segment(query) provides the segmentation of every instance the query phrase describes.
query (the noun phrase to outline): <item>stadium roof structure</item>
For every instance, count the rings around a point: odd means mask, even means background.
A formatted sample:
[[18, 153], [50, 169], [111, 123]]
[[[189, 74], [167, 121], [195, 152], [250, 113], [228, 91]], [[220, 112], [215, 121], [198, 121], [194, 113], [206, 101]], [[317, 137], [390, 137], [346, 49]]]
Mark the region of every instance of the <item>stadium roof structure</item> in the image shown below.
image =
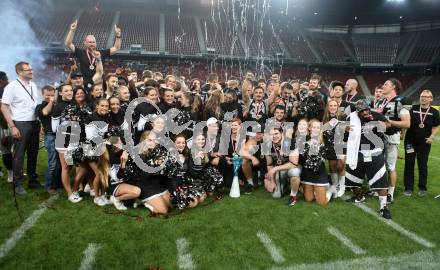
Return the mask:
[[224, 9], [231, 8], [234, 2], [237, 9], [244, 8], [255, 8], [258, 2], [261, 5], [267, 4], [271, 12], [272, 16], [278, 16], [283, 17], [288, 20], [294, 19], [300, 22], [315, 25], [325, 24], [329, 25], [342, 24], [348, 25], [359, 24], [387, 24], [394, 23], [433, 20], [439, 19], [440, 1], [434, 0], [282, 0], [260, 1], [228, 0], [179, 0], [167, 0], [163, 1], [151, 0], [126, 0], [122, 1], [114, 0], [100, 0], [96, 1], [84, 0], [64, 0], [55, 2], [56, 5], [63, 6], [88, 7], [93, 8], [97, 7], [103, 9], [117, 9], [158, 11], [163, 12], [180, 10], [182, 14], [199, 14], [204, 13], [208, 14], [220, 4]]

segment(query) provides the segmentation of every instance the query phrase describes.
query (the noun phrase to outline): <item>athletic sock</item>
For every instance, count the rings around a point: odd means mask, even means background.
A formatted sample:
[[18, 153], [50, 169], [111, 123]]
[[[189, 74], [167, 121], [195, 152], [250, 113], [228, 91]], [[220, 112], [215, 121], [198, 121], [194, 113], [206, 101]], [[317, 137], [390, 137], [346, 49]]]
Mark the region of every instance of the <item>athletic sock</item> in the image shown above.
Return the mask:
[[332, 173], [330, 174], [331, 178], [331, 184], [332, 186], [336, 186], [338, 183], [338, 174], [336, 173]]
[[379, 196], [380, 208], [380, 209], [384, 209], [382, 208], [386, 207], [387, 203], [387, 196]]
[[251, 179], [247, 179], [247, 183], [253, 186], [254, 185], [252, 177]]
[[291, 191], [290, 194], [290, 196], [296, 196], [297, 194], [296, 190], [295, 192], [293, 191]]
[[345, 175], [341, 175], [343, 176], [339, 176], [339, 186], [345, 186]]
[[388, 194], [392, 195], [390, 196], [393, 197], [394, 195], [394, 193], [395, 187], [390, 186], [389, 188], [388, 186]]

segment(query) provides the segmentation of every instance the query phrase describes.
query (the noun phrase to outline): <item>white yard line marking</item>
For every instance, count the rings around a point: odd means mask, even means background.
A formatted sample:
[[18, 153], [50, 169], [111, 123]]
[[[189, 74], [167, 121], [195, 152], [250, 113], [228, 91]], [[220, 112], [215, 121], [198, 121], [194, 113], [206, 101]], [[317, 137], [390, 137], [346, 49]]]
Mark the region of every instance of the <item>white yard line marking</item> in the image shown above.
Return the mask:
[[405, 254], [396, 256], [384, 257], [366, 257], [357, 259], [331, 262], [326, 263], [306, 264], [296, 265], [285, 267], [279, 267], [275, 266], [270, 269], [273, 270], [306, 270], [310, 269], [317, 270], [326, 270], [330, 269], [339, 270], [350, 270], [354, 269], [359, 270], [371, 270], [394, 269], [440, 269], [440, 251], [424, 250], [426, 251], [421, 251], [411, 254]]
[[180, 238], [176, 240], [177, 249], [178, 253], [178, 263], [179, 269], [196, 269], [192, 260], [192, 256], [188, 248], [189, 244], [187, 240], [184, 238]]
[[266, 249], [270, 254], [273, 260], [277, 263], [281, 263], [285, 261], [285, 259], [281, 254], [279, 250], [272, 241], [269, 236], [265, 233], [260, 231], [260, 232], [257, 233], [257, 236]]
[[84, 256], [84, 257], [81, 263], [79, 270], [89, 270], [93, 268], [93, 265], [95, 261], [95, 257], [100, 248], [100, 245], [94, 243], [90, 243], [85, 251], [83, 252]]
[[349, 238], [344, 235], [338, 230], [332, 226], [331, 226], [327, 228], [327, 230], [330, 234], [334, 236], [342, 243], [346, 246], [354, 253], [359, 255], [360, 254], [364, 254], [367, 252], [360, 247], [354, 244]]
[[35, 210], [23, 223], [18, 229], [14, 231], [10, 237], [0, 246], [0, 261], [4, 257], [15, 247], [17, 243], [25, 234], [28, 230], [34, 226], [41, 216], [53, 202], [57, 199], [59, 195], [57, 194], [52, 196], [44, 202], [39, 205], [39, 209]]
[[388, 220], [383, 218], [378, 215], [378, 213], [366, 206], [362, 204], [355, 204], [358, 208], [362, 209], [365, 212], [376, 217], [379, 220], [383, 222], [395, 230], [411, 239], [416, 242], [428, 248], [432, 248], [436, 245], [423, 238], [419, 236], [414, 233], [407, 230], [400, 225], [391, 220]]

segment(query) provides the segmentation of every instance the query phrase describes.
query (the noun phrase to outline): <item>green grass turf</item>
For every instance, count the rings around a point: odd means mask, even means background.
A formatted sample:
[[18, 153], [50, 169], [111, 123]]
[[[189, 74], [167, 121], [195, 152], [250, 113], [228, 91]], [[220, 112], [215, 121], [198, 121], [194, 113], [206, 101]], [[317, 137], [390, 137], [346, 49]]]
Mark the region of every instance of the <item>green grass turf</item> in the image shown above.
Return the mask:
[[[130, 209], [125, 214], [110, 214], [116, 212], [112, 206], [101, 208], [94, 205], [89, 197], [75, 205], [68, 203], [64, 193], [41, 217], [38, 221], [0, 262], [0, 269], [78, 269], [83, 258], [83, 252], [91, 242], [102, 246], [97, 254], [94, 269], [148, 269], [155, 266], [164, 269], [178, 269], [176, 239], [185, 238], [189, 241], [189, 250], [196, 269], [267, 269], [276, 265], [256, 235], [259, 230], [265, 232], [279, 249], [286, 260], [280, 266], [318, 263], [374, 256], [386, 257], [415, 252], [427, 249], [354, 206], [339, 199], [333, 201], [325, 208], [301, 200], [293, 207], [286, 207], [287, 197], [275, 200], [260, 187], [251, 195], [243, 195], [238, 199], [226, 198], [217, 202], [210, 198], [200, 207], [177, 214], [173, 213], [168, 217], [149, 218], [146, 208]], [[429, 162], [428, 196], [420, 197], [415, 194], [411, 197], [403, 197], [403, 160], [398, 161], [399, 178], [395, 202], [391, 207], [393, 220], [402, 226], [436, 245], [435, 250], [440, 246], [440, 200], [433, 200], [434, 195], [440, 194], [440, 159], [431, 158]], [[17, 215], [10, 186], [4, 176], [0, 183], [0, 245], [24, 222]], [[43, 190], [31, 191], [25, 196], [18, 196], [19, 211], [25, 220], [48, 196]], [[364, 255], [355, 255], [326, 231], [330, 225], [336, 228], [368, 253]], [[38, 172], [42, 183], [46, 160], [44, 148], [39, 155]], [[377, 198], [368, 198], [366, 205], [375, 210], [379, 207]], [[440, 146], [437, 141], [430, 155], [440, 157]]]

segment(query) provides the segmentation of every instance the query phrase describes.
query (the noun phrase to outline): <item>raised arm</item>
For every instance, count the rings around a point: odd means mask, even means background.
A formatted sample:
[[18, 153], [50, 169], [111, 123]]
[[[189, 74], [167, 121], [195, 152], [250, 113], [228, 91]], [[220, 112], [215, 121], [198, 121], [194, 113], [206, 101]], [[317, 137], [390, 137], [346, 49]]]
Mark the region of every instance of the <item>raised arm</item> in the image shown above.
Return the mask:
[[115, 25], [115, 41], [114, 46], [110, 48], [110, 54], [112, 55], [116, 53], [116, 52], [120, 50], [121, 46], [121, 29], [119, 28]]
[[77, 20], [76, 20], [70, 25], [70, 29], [66, 37], [65, 42], [65, 46], [73, 52], [75, 52], [75, 47], [73, 43], [73, 40], [75, 32], [77, 28]]
[[103, 65], [100, 52], [96, 50], [95, 52], [94, 50], [94, 56], [96, 60], [96, 71], [92, 79], [94, 84], [98, 84], [103, 82], [102, 78], [104, 73]]

